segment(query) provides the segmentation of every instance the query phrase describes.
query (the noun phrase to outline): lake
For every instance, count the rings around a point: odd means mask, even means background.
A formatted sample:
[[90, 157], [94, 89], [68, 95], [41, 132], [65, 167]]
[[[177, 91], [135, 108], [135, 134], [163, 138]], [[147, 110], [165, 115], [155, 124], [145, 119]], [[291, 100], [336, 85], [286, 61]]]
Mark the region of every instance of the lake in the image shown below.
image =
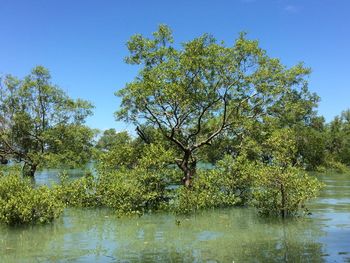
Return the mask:
[[[320, 196], [309, 205], [312, 215], [306, 218], [285, 220], [260, 218], [253, 209], [242, 208], [220, 209], [201, 212], [191, 216], [180, 217], [164, 213], [146, 215], [141, 217], [117, 218], [112, 211], [104, 209], [66, 209], [63, 216], [50, 225], [22, 227], [8, 227], [0, 224], [0, 262], [149, 262], [350, 262], [350, 175], [342, 174], [318, 175], [326, 185]], [[38, 184], [56, 180], [57, 170], [41, 171], [36, 178]], [[73, 176], [79, 176], [79, 172], [72, 171]]]

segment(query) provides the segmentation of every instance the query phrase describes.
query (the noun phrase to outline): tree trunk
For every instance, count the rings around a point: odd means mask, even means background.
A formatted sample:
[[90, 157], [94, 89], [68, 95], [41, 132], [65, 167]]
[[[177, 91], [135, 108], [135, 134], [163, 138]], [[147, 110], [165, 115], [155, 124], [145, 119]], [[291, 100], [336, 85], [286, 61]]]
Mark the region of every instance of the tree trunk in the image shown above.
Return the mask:
[[281, 213], [282, 218], [286, 218], [287, 214], [286, 203], [286, 196], [285, 189], [283, 184], [281, 184], [281, 200], [282, 198], [281, 203], [282, 206]]
[[183, 179], [183, 182], [184, 186], [189, 187], [193, 186], [192, 185], [192, 180], [195, 174], [195, 169], [189, 169], [183, 174], [185, 175]]
[[5, 157], [1, 156], [0, 157], [0, 164], [4, 165], [8, 164], [8, 161]]
[[29, 163], [25, 163], [22, 169], [23, 176], [35, 177], [34, 176], [37, 168], [37, 164]]
[[186, 151], [182, 160], [181, 163], [178, 164], [179, 168], [183, 171], [184, 175], [182, 182], [186, 187], [191, 187], [192, 185], [192, 180], [196, 172], [196, 161], [192, 156], [192, 152], [190, 151]]

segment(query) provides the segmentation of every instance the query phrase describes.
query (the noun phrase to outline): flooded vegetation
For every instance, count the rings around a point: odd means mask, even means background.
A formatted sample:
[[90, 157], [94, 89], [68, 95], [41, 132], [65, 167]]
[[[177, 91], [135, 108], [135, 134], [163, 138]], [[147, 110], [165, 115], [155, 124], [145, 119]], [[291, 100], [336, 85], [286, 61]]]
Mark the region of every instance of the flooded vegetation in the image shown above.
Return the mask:
[[[62, 217], [51, 224], [42, 226], [10, 227], [0, 225], [0, 249], [1, 259], [5, 262], [191, 262], [337, 262], [350, 261], [350, 202], [348, 194], [350, 190], [350, 174], [332, 174], [318, 175], [326, 185], [319, 197], [308, 206], [312, 214], [304, 218], [290, 219], [263, 218], [258, 216], [253, 208], [234, 208], [203, 211], [189, 216], [177, 216], [167, 213], [147, 214], [141, 217], [117, 218], [113, 211], [106, 209], [83, 209], [67, 208]], [[39, 183], [49, 179], [55, 179], [48, 173], [40, 173], [37, 178]]]
[[[115, 123], [105, 122], [101, 131], [88, 124], [96, 110], [94, 104], [84, 98], [89, 88], [70, 94], [54, 83], [50, 72], [45, 66], [35, 66], [26, 76], [0, 75], [0, 262], [257, 262], [350, 262], [350, 108], [328, 120], [317, 112], [321, 98], [309, 88], [311, 69], [304, 63], [293, 64], [289, 57], [284, 64], [279, 58], [272, 57], [259, 41], [241, 31], [232, 42], [218, 41], [212, 34], [204, 33], [191, 39], [176, 35], [168, 25], [159, 24], [155, 32], [132, 35], [126, 43], [127, 53], [123, 61], [137, 70], [121, 75], [124, 84], [112, 92], [120, 103], [113, 108], [118, 129], [112, 128]], [[87, 84], [93, 79], [102, 76], [95, 88], [100, 96], [108, 71], [101, 74], [83, 74]], [[101, 96], [102, 107], [95, 112], [104, 113], [108, 107]]]

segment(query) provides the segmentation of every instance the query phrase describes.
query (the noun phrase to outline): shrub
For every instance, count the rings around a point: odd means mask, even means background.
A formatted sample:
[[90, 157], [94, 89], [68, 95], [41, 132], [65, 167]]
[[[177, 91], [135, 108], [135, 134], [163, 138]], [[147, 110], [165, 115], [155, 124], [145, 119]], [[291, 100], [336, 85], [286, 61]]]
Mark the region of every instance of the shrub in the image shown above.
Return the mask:
[[161, 170], [157, 172], [153, 171], [151, 172], [140, 168], [132, 170], [125, 170], [106, 173], [100, 176], [98, 186], [97, 195], [101, 197], [101, 203], [103, 206], [113, 208], [119, 215], [124, 214], [142, 214], [149, 211], [158, 210], [167, 201], [166, 177]]
[[283, 129], [274, 130], [269, 137], [264, 143], [265, 154], [267, 158], [264, 162], [256, 165], [254, 170], [254, 184], [252, 188], [253, 196], [252, 203], [258, 210], [261, 215], [269, 215], [285, 217], [297, 215], [301, 212], [306, 211], [305, 204], [310, 199], [315, 197], [322, 185], [316, 178], [307, 175], [305, 171], [297, 167], [299, 164], [297, 156], [297, 149], [295, 139], [295, 132], [289, 128], [281, 128]]
[[11, 174], [14, 174], [19, 175], [21, 172], [21, 166], [18, 164], [0, 164], [0, 177], [3, 176]]
[[303, 171], [294, 167], [289, 166], [284, 168], [278, 166], [262, 165], [257, 171], [256, 175], [255, 186], [253, 189], [253, 198], [252, 203], [258, 210], [261, 215], [269, 215], [286, 217], [287, 216], [293, 216], [303, 211], [308, 212], [307, 208], [305, 207], [305, 203], [312, 198], [316, 197], [318, 192], [323, 185], [315, 178], [308, 175]]
[[344, 164], [338, 161], [332, 160], [334, 159], [330, 159], [326, 161], [325, 165], [326, 169], [332, 170], [338, 173], [344, 173], [349, 172], [350, 169]]
[[167, 173], [172, 174], [174, 169], [161, 169], [157, 171], [150, 171], [140, 167], [133, 169], [123, 169], [116, 171], [108, 171], [100, 172], [99, 177], [94, 178], [90, 173], [81, 178], [70, 181], [65, 173], [60, 176], [61, 180], [60, 184], [54, 187], [55, 192], [59, 199], [68, 206], [79, 207], [106, 207], [115, 210], [118, 215], [142, 214], [149, 211], [153, 211], [165, 206], [168, 199], [168, 190], [165, 189], [168, 184]]
[[59, 201], [54, 193], [54, 191], [44, 186], [36, 189], [32, 188], [30, 181], [21, 179], [18, 175], [8, 175], [0, 177], [0, 221], [10, 225], [24, 224], [47, 223], [52, 221], [60, 215], [63, 211], [64, 206], [62, 202]]
[[59, 175], [60, 183], [54, 187], [56, 194], [60, 200], [60, 201], [69, 206], [78, 207], [95, 207], [100, 205], [100, 199], [96, 193], [97, 189], [97, 181], [90, 172], [87, 173], [81, 178], [73, 180], [69, 180], [67, 173], [64, 172]]
[[237, 201], [234, 190], [229, 184], [229, 177], [224, 173], [218, 169], [214, 169], [212, 170], [208, 170], [198, 171], [191, 187], [189, 188], [182, 185], [177, 191], [176, 196], [174, 200], [171, 204], [173, 210], [177, 213], [184, 213], [184, 214], [193, 212], [197, 210], [204, 209], [212, 208], [233, 206]]
[[[150, 144], [142, 150], [142, 157], [137, 160], [137, 162], [131, 170], [128, 166], [118, 165], [119, 169], [112, 169], [112, 166], [98, 165], [99, 176], [96, 188], [96, 195], [100, 197], [102, 206], [113, 208], [119, 214], [142, 214], [149, 211], [157, 210], [164, 207], [169, 197], [169, 192], [166, 188], [175, 177], [182, 178], [174, 168], [169, 166], [170, 160], [172, 160], [173, 152], [166, 149], [160, 145]], [[117, 161], [118, 157], [114, 160]]]
[[221, 171], [221, 175], [225, 180], [225, 187], [230, 189], [230, 191], [234, 192], [236, 197], [236, 205], [247, 205], [251, 198], [251, 189], [254, 183], [255, 178], [254, 175], [256, 171], [256, 167], [255, 163], [247, 159], [247, 154], [243, 153], [234, 159], [231, 155], [226, 155], [222, 160], [218, 162], [217, 167]]

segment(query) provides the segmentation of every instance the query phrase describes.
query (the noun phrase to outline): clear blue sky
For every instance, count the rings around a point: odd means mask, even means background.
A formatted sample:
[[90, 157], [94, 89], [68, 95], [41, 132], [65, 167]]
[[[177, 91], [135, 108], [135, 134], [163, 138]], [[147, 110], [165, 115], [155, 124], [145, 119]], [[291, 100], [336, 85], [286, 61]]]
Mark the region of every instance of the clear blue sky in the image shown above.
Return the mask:
[[279, 57], [288, 67], [301, 61], [314, 70], [310, 78], [310, 89], [318, 93], [321, 98], [319, 113], [325, 116], [328, 121], [345, 109], [350, 107], [350, 0], [344, 0], [276, 0], [266, 1], [260, 0], [172, 1], [140, 1], [38, 0], [0, 0], [0, 74], [10, 73], [23, 78], [36, 65], [43, 65], [49, 69], [53, 77], [53, 82], [59, 85], [72, 97], [79, 97], [92, 101], [96, 107], [94, 116], [89, 119], [87, 124], [95, 128], [104, 129], [114, 127], [120, 130], [133, 128], [125, 124], [115, 122], [113, 114], [118, 108], [120, 100], [112, 94], [135, 76], [137, 69], [123, 62], [123, 58], [127, 55], [126, 42], [132, 34], [139, 33], [149, 35], [163, 22], [173, 29], [175, 41], [183, 42], [206, 32], [213, 34], [219, 40], [223, 40], [228, 44], [232, 43], [240, 31], [247, 31], [249, 38], [258, 39], [270, 56]]

